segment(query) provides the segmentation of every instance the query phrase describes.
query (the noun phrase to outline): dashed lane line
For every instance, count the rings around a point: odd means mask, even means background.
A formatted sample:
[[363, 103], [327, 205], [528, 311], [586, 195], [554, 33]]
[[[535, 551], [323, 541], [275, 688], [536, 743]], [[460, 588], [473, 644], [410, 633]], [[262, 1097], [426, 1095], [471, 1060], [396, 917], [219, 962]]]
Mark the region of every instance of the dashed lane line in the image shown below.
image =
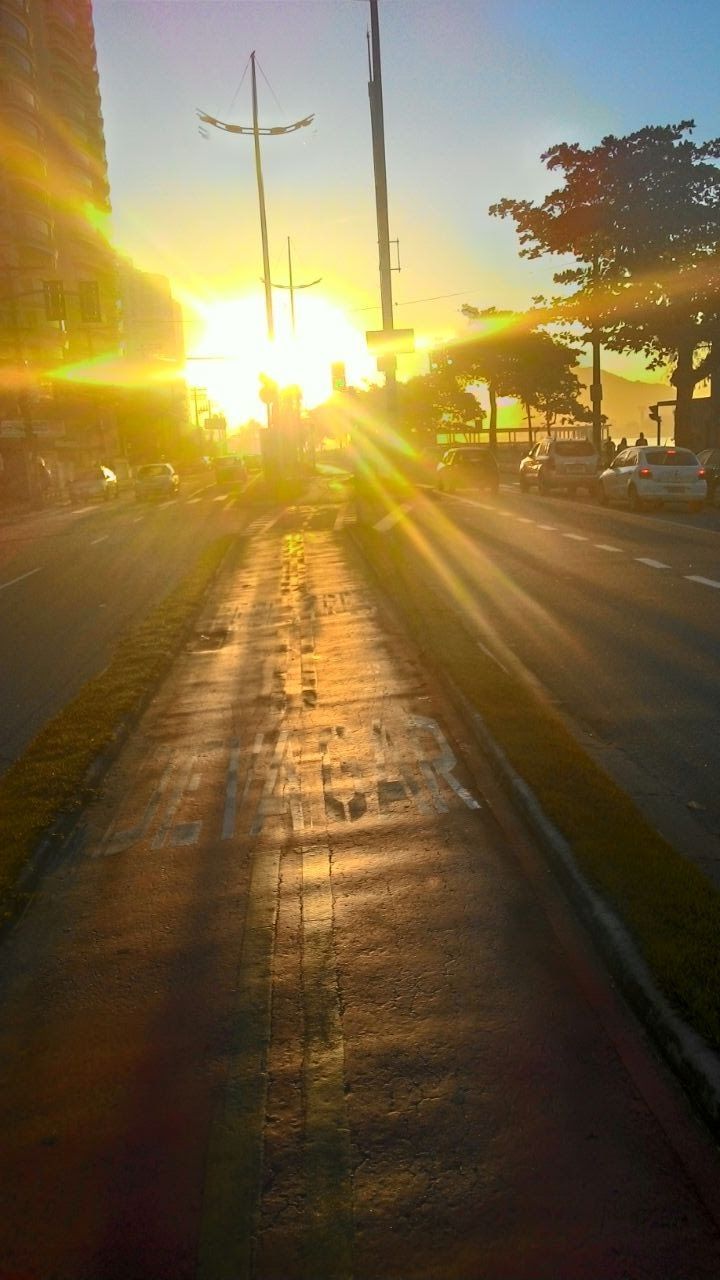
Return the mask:
[[661, 569], [670, 569], [671, 566], [663, 562], [658, 561], [651, 558], [639, 557], [635, 557], [636, 562], [640, 563], [652, 568]]
[[623, 550], [617, 547], [610, 544], [599, 543], [594, 545], [597, 549], [601, 549], [610, 553], [620, 554], [624, 554]]
[[110, 535], [106, 534], [92, 540], [91, 541], [90, 545], [93, 546], [97, 545], [107, 540]]
[[586, 542], [589, 540], [586, 536], [577, 534], [570, 532], [565, 532], [561, 535], [567, 539], [576, 541], [581, 542]]
[[3, 590], [16, 584], [32, 576], [40, 571], [40, 567], [38, 567], [0, 585], [0, 590]]
[[375, 524], [374, 529], [379, 532], [385, 532], [401, 520], [407, 512], [411, 510], [412, 504], [406, 502], [388, 514]]
[[545, 531], [557, 531], [557, 527], [545, 524], [538, 524], [538, 528], [539, 528]]
[[699, 575], [684, 575], [686, 580], [698, 583], [698, 584], [708, 586], [716, 589], [720, 589], [720, 581], [713, 580]]

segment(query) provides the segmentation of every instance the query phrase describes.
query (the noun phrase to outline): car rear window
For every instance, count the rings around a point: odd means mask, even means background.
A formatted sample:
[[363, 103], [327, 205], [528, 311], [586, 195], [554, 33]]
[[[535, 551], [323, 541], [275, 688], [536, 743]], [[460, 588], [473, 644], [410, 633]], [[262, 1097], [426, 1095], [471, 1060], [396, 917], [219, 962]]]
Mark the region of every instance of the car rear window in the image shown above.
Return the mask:
[[489, 452], [481, 450], [464, 450], [456, 455], [456, 462], [484, 463], [489, 462], [493, 456]]
[[698, 466], [698, 459], [691, 451], [684, 449], [652, 449], [645, 451], [645, 461], [652, 466]]
[[557, 440], [555, 443], [555, 450], [558, 456], [567, 457], [585, 457], [594, 455], [595, 451], [593, 444], [589, 440], [583, 439], [572, 439], [568, 440]]
[[169, 474], [167, 465], [163, 464], [149, 464], [139, 468], [137, 474], [138, 478], [142, 478], [155, 477]]

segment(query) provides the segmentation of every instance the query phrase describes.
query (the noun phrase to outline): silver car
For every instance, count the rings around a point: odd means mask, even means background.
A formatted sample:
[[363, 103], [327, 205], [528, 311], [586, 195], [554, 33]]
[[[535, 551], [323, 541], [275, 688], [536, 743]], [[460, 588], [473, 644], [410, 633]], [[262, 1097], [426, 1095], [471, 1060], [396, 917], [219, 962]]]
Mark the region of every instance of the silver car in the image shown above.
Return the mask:
[[568, 438], [546, 438], [537, 443], [521, 461], [519, 471], [519, 484], [522, 492], [527, 492], [532, 485], [536, 485], [540, 494], [549, 494], [560, 489], [573, 496], [579, 487], [593, 494], [598, 468], [598, 457], [592, 442], [584, 437]]
[[179, 492], [179, 476], [171, 464], [164, 462], [158, 462], [141, 465], [135, 473], [135, 496], [138, 501], [158, 499], [168, 499], [173, 497]]
[[94, 500], [106, 500], [118, 497], [118, 483], [116, 473], [109, 468], [100, 464], [95, 464], [80, 471], [70, 483], [69, 488], [70, 498], [73, 503], [84, 502]]
[[614, 501], [627, 502], [632, 510], [639, 511], [647, 507], [659, 507], [666, 503], [678, 503], [686, 505], [690, 511], [700, 511], [706, 496], [707, 488], [704, 470], [696, 455], [690, 450], [673, 446], [648, 446], [630, 447], [617, 455], [610, 466], [601, 473], [598, 481], [597, 496], [602, 506]]

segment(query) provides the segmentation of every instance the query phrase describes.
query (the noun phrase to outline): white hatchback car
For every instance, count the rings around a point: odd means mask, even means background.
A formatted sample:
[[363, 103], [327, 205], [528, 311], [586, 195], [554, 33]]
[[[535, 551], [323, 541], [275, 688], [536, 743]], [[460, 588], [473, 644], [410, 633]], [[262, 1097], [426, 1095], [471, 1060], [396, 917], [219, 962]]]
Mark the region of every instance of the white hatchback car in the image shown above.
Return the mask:
[[704, 469], [695, 454], [687, 449], [670, 446], [648, 446], [628, 448], [617, 455], [610, 466], [603, 471], [598, 480], [597, 494], [600, 504], [605, 505], [612, 501], [627, 502], [633, 511], [639, 511], [646, 507], [659, 507], [666, 503], [679, 503], [687, 505], [690, 511], [700, 511], [706, 496], [707, 488]]

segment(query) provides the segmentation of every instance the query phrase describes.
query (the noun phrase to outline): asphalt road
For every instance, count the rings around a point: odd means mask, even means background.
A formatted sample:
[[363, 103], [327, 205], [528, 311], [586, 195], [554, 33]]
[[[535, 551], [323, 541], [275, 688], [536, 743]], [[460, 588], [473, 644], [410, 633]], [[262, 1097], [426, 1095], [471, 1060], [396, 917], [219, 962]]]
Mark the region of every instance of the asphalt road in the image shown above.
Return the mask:
[[539, 858], [499, 794], [491, 769], [472, 748], [402, 629], [385, 613], [343, 532], [343, 509], [309, 502], [259, 520], [243, 563], [226, 563], [196, 631], [88, 808], [76, 840], [58, 858], [26, 915], [4, 943], [0, 979], [0, 1274], [43, 1280], [475, 1280], [714, 1280], [720, 1272], [719, 1158], [624, 1009]]
[[0, 525], [0, 771], [8, 766], [50, 717], [62, 708], [92, 675], [103, 669], [120, 634], [137, 622], [177, 584], [209, 540], [251, 518], [252, 513], [231, 493], [223, 492], [203, 479], [188, 478], [175, 501], [137, 504], [128, 494], [116, 501], [79, 508], [55, 508]]
[[714, 510], [695, 517], [673, 510], [639, 515], [615, 508], [606, 511], [589, 501], [521, 495], [516, 485], [504, 483], [497, 498], [471, 494], [417, 501], [404, 517], [418, 522], [427, 545], [448, 567], [448, 584], [490, 651], [506, 665], [516, 658], [581, 731], [586, 742], [672, 838], [681, 839], [716, 880], [720, 866], [720, 698], [718, 694], [720, 671], [720, 515]]

